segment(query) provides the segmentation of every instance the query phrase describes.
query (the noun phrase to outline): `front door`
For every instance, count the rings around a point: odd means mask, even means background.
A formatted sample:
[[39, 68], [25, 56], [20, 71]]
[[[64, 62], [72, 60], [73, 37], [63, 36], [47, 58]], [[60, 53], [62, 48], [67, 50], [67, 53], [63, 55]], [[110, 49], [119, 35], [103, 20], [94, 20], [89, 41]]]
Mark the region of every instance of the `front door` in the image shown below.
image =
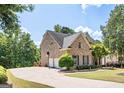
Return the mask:
[[73, 57], [74, 63], [75, 65], [79, 65], [79, 57], [80, 56], [76, 55], [71, 56]]

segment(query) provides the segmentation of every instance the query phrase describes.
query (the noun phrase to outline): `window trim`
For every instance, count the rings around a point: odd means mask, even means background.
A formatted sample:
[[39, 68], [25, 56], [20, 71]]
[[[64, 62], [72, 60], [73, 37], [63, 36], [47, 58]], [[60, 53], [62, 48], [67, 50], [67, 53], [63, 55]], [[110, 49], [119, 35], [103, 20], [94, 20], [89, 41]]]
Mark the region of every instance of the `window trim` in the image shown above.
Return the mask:
[[78, 48], [82, 48], [81, 43], [80, 41], [78, 44]]

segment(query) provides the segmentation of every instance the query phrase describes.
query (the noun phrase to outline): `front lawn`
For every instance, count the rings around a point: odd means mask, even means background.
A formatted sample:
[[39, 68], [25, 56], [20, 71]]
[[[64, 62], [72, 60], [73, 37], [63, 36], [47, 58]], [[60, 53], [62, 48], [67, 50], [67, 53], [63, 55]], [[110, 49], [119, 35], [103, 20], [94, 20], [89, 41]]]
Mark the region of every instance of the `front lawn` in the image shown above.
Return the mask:
[[92, 72], [80, 72], [72, 73], [64, 74], [67, 76], [81, 78], [86, 78], [91, 79], [102, 80], [111, 81], [115, 82], [124, 83], [124, 75], [123, 77], [124, 74], [123, 75], [118, 75], [120, 72], [121, 74], [124, 73], [124, 70], [124, 69], [116, 69], [114, 70], [100, 70]]

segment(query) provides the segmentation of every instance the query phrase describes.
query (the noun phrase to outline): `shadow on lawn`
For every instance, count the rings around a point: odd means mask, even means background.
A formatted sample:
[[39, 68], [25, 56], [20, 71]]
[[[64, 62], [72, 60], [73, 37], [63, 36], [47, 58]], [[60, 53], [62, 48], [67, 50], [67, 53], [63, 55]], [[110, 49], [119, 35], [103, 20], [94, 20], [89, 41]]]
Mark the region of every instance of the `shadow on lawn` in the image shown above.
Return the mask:
[[124, 76], [124, 72], [123, 73], [119, 73], [116, 75]]

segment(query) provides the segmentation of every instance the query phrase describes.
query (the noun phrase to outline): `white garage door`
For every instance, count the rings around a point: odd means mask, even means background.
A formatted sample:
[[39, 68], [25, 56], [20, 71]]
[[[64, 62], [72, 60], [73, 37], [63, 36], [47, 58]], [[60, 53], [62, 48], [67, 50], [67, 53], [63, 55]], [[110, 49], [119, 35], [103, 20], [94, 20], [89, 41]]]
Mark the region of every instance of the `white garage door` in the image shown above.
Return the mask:
[[59, 59], [57, 58], [52, 59], [54, 58], [50, 58], [49, 61], [49, 66], [52, 67], [56, 68], [60, 68], [59, 65]]
[[51, 57], [49, 60], [49, 67], [53, 67], [54, 63], [53, 65], [53, 59]]

